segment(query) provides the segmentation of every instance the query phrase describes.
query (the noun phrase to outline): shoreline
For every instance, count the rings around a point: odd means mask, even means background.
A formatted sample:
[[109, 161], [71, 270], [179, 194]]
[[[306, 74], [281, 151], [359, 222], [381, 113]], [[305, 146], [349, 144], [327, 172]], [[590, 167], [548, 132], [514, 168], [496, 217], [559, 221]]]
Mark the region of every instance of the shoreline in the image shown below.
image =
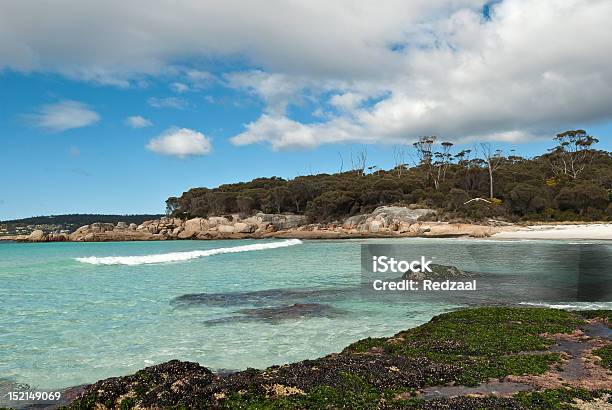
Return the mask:
[[325, 228], [309, 225], [267, 232], [208, 232], [203, 235], [196, 235], [185, 237], [115, 230], [99, 232], [88, 237], [67, 235], [58, 238], [51, 234], [46, 237], [27, 235], [0, 236], [0, 241], [25, 243], [42, 242], [107, 242], [185, 240], [273, 239], [356, 239], [397, 238], [464, 238], [514, 240], [612, 240], [612, 223], [603, 222], [583, 223], [566, 222], [534, 224], [516, 224], [501, 226], [474, 224], [438, 222], [419, 222], [411, 225], [413, 231], [403, 232], [386, 230], [379, 232], [362, 231], [340, 227]]
[[568, 223], [548, 224], [521, 226], [514, 230], [503, 231], [493, 235], [493, 238], [500, 239], [547, 239], [570, 240], [612, 240], [612, 224], [608, 223], [595, 222], [588, 224], [574, 224]]

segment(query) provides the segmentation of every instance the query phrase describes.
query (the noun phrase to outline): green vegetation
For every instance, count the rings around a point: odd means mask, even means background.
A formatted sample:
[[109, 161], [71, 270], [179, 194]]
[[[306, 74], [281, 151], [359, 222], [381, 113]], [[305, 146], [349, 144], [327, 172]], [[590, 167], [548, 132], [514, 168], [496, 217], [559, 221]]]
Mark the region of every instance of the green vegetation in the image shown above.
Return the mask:
[[431, 321], [419, 327], [402, 332], [390, 339], [365, 339], [349, 346], [344, 350], [362, 352], [375, 346], [380, 346], [390, 353], [403, 352], [408, 354], [434, 352], [438, 354], [493, 356], [505, 354], [544, 349], [550, 345], [550, 340], [539, 335], [543, 333], [568, 333], [575, 329], [582, 321], [568, 311], [551, 309], [483, 307], [461, 310], [434, 317]]
[[323, 390], [307, 397], [289, 399], [285, 398], [273, 401], [249, 396], [234, 395], [227, 400], [222, 408], [258, 410], [309, 408], [331, 408], [374, 409], [379, 408], [402, 409], [450, 409], [454, 408], [473, 409], [528, 409], [532, 410], [575, 409], [576, 400], [587, 402], [608, 397], [606, 402], [612, 405], [612, 390], [600, 390], [590, 391], [582, 389], [568, 389], [550, 389], [540, 392], [517, 393], [510, 398], [484, 397], [460, 397], [448, 399], [423, 400], [414, 397], [405, 399], [399, 398], [391, 392], [382, 397], [368, 399], [368, 395], [363, 395], [361, 390], [346, 391], [353, 394], [347, 397], [333, 390]]
[[593, 351], [593, 354], [601, 358], [601, 365], [607, 368], [612, 370], [612, 345], [609, 345], [604, 347], [597, 349]]
[[88, 389], [89, 394], [71, 404], [71, 408], [88, 409], [102, 403], [108, 407], [133, 408], [212, 408], [241, 409], [324, 409], [348, 408], [357, 409], [407, 408], [420, 409], [463, 408], [493, 408], [538, 409], [566, 408], [577, 399], [588, 401], [605, 398], [611, 392], [561, 389], [516, 394], [512, 397], [460, 397], [445, 399], [423, 400], [416, 392], [426, 387], [449, 384], [473, 386], [491, 379], [512, 375], [542, 374], [561, 360], [559, 355], [543, 351], [554, 342], [543, 334], [572, 333], [584, 320], [577, 314], [562, 310], [530, 308], [483, 307], [442, 314], [421, 326], [401, 332], [389, 338], [367, 338], [350, 345], [339, 354], [261, 370], [250, 369], [227, 376], [215, 377], [206, 369], [193, 363], [175, 361], [145, 369], [133, 375], [99, 382]]
[[561, 359], [555, 354], [512, 354], [523, 352], [545, 350], [552, 341], [539, 335], [543, 333], [570, 333], [581, 321], [567, 311], [542, 309], [492, 308], [483, 308], [463, 310], [436, 317], [426, 324], [398, 334], [390, 339], [366, 339], [348, 346], [344, 351], [355, 352], [365, 352], [377, 348], [382, 349], [388, 354], [426, 357], [436, 362], [459, 365], [463, 370], [458, 380], [460, 384], [475, 385], [489, 378], [500, 378], [507, 375], [538, 374], [544, 373], [549, 366]]
[[[493, 150], [489, 144], [483, 144], [475, 149], [453, 153], [453, 144], [446, 142], [436, 144], [436, 137], [424, 137], [414, 144], [413, 152], [404, 147], [397, 147], [394, 152], [396, 166], [389, 170], [383, 170], [374, 165], [367, 167], [367, 155], [365, 151], [351, 160], [353, 170], [338, 173], [301, 176], [291, 180], [276, 178], [258, 178], [248, 182], [222, 185], [214, 189], [194, 188], [177, 197], [171, 197], [166, 201], [168, 213], [181, 217], [202, 217], [235, 213], [249, 215], [258, 210], [268, 213], [292, 212], [307, 214], [313, 222], [328, 222], [371, 211], [378, 206], [396, 204], [415, 204], [438, 209], [444, 219], [478, 220], [485, 218], [499, 218], [511, 221], [526, 220], [554, 221], [569, 220], [612, 220], [612, 152], [594, 150], [597, 140], [580, 129], [559, 134], [555, 139], [556, 146], [543, 155], [529, 159]], [[475, 198], [487, 198], [488, 202], [478, 201], [466, 202]], [[409, 158], [413, 158], [413, 166], [408, 166]]]
[[113, 215], [91, 214], [69, 214], [63, 215], [39, 216], [20, 219], [0, 221], [0, 231], [4, 231], [8, 234], [17, 234], [29, 232], [35, 229], [42, 229], [48, 231], [55, 231], [66, 230], [71, 232], [82, 226], [98, 222], [105, 223], [111, 223], [124, 222], [128, 224], [134, 223], [139, 224], [147, 220], [159, 219], [162, 215], [156, 214], [128, 215]]
[[598, 318], [605, 319], [612, 324], [612, 310], [589, 310], [587, 311], [580, 311], [576, 313], [578, 313], [582, 316], [587, 319], [593, 319]]
[[582, 389], [565, 389], [550, 389], [540, 392], [518, 393], [513, 397], [517, 402], [529, 409], [575, 409], [575, 407], [570, 405], [577, 399], [587, 402], [612, 394], [612, 391], [601, 391], [603, 390], [590, 391]]
[[337, 386], [318, 386], [314, 388], [305, 395], [296, 395], [276, 398], [272, 400], [264, 396], [250, 393], [240, 395], [235, 393], [222, 403], [221, 408], [230, 409], [295, 409], [299, 408], [308, 409], [342, 408], [351, 409], [376, 409], [381, 400], [392, 400], [400, 394], [402, 390], [394, 391], [390, 389], [380, 391], [360, 377], [343, 371], [340, 375], [341, 381]]

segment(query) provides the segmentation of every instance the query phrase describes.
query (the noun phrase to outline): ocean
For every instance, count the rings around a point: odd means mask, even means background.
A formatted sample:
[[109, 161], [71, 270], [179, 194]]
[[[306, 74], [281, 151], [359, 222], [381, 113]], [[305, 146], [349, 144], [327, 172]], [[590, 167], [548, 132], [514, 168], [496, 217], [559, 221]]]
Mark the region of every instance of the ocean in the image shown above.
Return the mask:
[[[25, 384], [40, 390], [60, 389], [96, 381], [103, 378], [128, 374], [147, 366], [173, 359], [196, 361], [216, 371], [229, 371], [292, 362], [340, 351], [348, 344], [365, 337], [389, 336], [401, 330], [420, 325], [438, 314], [464, 306], [501, 303], [543, 305], [570, 308], [612, 308], [612, 297], [596, 303], [584, 303], [538, 300], [516, 286], [516, 278], [523, 278], [522, 284], [545, 273], [551, 274], [578, 269], [581, 249], [598, 249], [609, 255], [612, 250], [610, 242], [542, 241], [504, 241], [494, 240], [409, 238], [404, 239], [335, 240], [311, 241], [288, 240], [164, 241], [159, 242], [0, 244], [0, 384]], [[436, 262], [487, 275], [496, 275], [496, 284], [483, 287], [475, 296], [410, 294], [394, 295], [367, 294], [362, 290], [361, 249], [363, 244], [390, 244], [404, 247], [416, 255], [426, 255]]]

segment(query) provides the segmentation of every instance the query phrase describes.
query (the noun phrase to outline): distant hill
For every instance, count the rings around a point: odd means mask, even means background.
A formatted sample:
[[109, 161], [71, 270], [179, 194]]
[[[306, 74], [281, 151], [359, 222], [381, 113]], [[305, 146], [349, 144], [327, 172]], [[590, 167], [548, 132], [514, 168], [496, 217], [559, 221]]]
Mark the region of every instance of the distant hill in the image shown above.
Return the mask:
[[26, 234], [36, 229], [42, 229], [46, 231], [73, 231], [81, 226], [97, 222], [112, 223], [123, 222], [140, 224], [147, 220], [157, 219], [164, 215], [157, 214], [119, 215], [87, 214], [68, 214], [62, 215], [38, 216], [20, 219], [0, 221], [0, 235], [17, 234]]

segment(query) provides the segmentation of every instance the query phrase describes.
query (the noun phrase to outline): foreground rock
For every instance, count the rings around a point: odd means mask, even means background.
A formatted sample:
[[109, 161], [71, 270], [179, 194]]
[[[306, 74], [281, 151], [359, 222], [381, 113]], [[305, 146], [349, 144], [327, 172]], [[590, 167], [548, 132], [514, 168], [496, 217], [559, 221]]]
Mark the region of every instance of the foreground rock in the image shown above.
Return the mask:
[[[69, 405], [71, 409], [84, 409], [232, 408], [301, 409], [357, 408], [364, 409], [399, 408], [460, 409], [483, 408], [554, 408], [579, 402], [606, 405], [612, 392], [612, 378], [597, 358], [590, 365], [599, 376], [596, 383], [589, 384], [590, 373], [584, 373], [585, 380], [573, 380], [570, 388], [566, 388], [562, 369], [571, 364], [562, 345], [557, 346], [557, 341], [573, 338], [579, 343], [585, 343], [583, 351], [591, 352], [594, 347], [610, 346], [612, 341], [604, 337], [584, 335], [579, 338], [573, 336], [595, 321], [605, 321], [592, 317], [588, 322], [577, 314], [551, 309], [494, 307], [463, 310], [438, 316], [420, 327], [401, 332], [390, 338], [365, 339], [351, 345], [342, 352], [317, 359], [259, 370], [251, 369], [221, 376], [195, 363], [174, 361], [147, 368], [129, 376], [107, 379], [86, 387], [81, 396]], [[464, 397], [460, 386], [486, 386], [486, 382], [496, 386], [501, 394], [490, 391], [487, 397]], [[431, 398], [431, 386], [452, 386], [439, 391], [458, 391], [459, 397], [446, 397], [442, 392], [439, 398]], [[535, 380], [547, 380], [547, 385], [530, 384], [529, 374]], [[591, 315], [609, 317], [612, 312], [606, 311]]]

